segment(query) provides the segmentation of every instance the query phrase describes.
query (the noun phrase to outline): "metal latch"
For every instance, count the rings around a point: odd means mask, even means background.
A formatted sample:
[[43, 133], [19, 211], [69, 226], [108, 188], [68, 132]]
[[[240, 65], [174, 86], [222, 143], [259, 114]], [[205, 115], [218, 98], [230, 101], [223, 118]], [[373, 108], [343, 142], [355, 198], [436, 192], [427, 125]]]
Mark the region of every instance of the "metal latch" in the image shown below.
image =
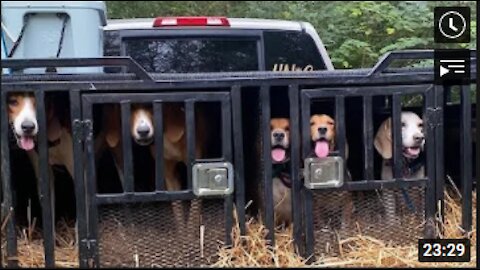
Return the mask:
[[217, 162], [215, 163], [198, 163], [193, 166], [192, 180], [193, 190], [194, 194], [198, 196], [206, 196], [229, 195], [233, 193], [233, 167], [231, 163], [227, 162]]
[[305, 159], [304, 164], [304, 186], [309, 189], [333, 188], [342, 187], [344, 180], [344, 162], [342, 158], [338, 156], [329, 156], [331, 157], [319, 158], [309, 158]]
[[86, 142], [84, 141], [91, 140], [93, 137], [93, 128], [92, 121], [89, 119], [84, 120], [84, 121], [77, 119], [76, 118], [73, 122], [73, 139], [79, 143]]

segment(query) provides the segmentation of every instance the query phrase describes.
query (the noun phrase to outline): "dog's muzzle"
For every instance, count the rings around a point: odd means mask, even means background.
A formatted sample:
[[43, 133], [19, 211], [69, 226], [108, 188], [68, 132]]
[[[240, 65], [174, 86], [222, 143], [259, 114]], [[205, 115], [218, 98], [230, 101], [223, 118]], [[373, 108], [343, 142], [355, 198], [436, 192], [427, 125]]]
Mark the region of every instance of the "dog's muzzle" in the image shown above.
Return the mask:
[[28, 151], [33, 150], [35, 147], [35, 142], [36, 136], [32, 133], [35, 129], [35, 125], [36, 124], [31, 121], [24, 121], [21, 125], [22, 130], [24, 134], [21, 135], [17, 133], [13, 124], [14, 123], [10, 123], [12, 133], [19, 148], [24, 149], [22, 150]]
[[275, 142], [282, 143], [286, 136], [284, 132], [273, 132], [272, 135], [275, 141]]
[[406, 158], [413, 159], [417, 158], [420, 154], [421, 150], [421, 147], [419, 146], [415, 146], [413, 147], [404, 147], [403, 150], [403, 154]]
[[149, 137], [147, 138], [139, 138], [135, 139], [136, 143], [142, 146], [146, 146], [151, 144], [152, 142], [153, 144], [154, 139], [153, 137]]
[[145, 124], [146, 125], [141, 125], [136, 128], [136, 131], [137, 135], [135, 139], [138, 144], [143, 146], [148, 145], [152, 143], [154, 138], [151, 135], [152, 131], [150, 127], [149, 126]]
[[425, 139], [424, 135], [420, 134], [413, 136], [413, 139], [415, 143], [415, 145], [408, 147], [403, 147], [403, 154], [406, 158], [410, 159], [414, 159], [418, 157], [420, 154], [422, 150], [423, 142], [424, 144]]

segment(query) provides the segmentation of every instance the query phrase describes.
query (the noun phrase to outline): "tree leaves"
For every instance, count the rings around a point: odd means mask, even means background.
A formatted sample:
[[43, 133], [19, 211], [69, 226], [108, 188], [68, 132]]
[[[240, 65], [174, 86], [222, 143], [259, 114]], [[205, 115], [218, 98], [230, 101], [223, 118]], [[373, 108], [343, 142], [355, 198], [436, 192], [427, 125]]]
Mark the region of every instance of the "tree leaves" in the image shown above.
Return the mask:
[[[331, 1], [207, 1], [106, 1], [107, 5], [109, 18], [139, 18], [163, 16], [219, 16], [276, 19], [280, 19], [310, 22], [314, 26], [325, 45], [335, 67], [340, 68], [348, 68], [371, 67], [377, 62], [379, 57], [388, 51], [408, 49], [476, 47], [476, 10], [474, 1], [347, 1], [343, 2]], [[434, 44], [433, 39], [433, 11], [435, 6], [459, 6], [470, 6], [472, 15], [471, 31], [472, 41], [468, 44]]]

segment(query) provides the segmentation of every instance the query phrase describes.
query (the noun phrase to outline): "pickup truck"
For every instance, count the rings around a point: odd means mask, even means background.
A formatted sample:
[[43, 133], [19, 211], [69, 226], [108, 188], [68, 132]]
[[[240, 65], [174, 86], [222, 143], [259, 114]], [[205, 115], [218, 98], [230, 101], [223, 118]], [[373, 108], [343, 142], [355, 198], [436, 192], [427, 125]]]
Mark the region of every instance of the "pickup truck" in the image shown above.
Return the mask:
[[318, 34], [310, 23], [301, 22], [261, 19], [249, 19], [218, 17], [158, 17], [160, 18], [109, 20], [104, 29], [104, 52], [106, 56], [113, 56], [126, 55], [130, 56], [149, 72], [162, 73], [189, 73], [222, 72], [257, 71], [298, 71], [333, 70], [334, 68], [325, 47]]
[[[311, 24], [307, 22], [259, 19], [216, 17], [160, 17], [156, 18], [125, 19], [109, 20], [104, 28], [104, 55], [109, 56], [130, 56], [148, 72], [155, 73], [201, 73], [270, 71], [285, 72], [304, 72], [324, 70], [334, 70], [331, 60], [323, 43], [317, 32]], [[257, 143], [258, 121], [258, 109], [244, 110], [243, 119], [251, 119], [242, 126], [245, 138], [244, 145], [245, 165], [246, 179], [259, 179], [258, 170], [258, 154], [255, 147]], [[249, 209], [256, 213], [259, 193], [257, 183], [249, 180], [246, 184], [246, 201], [253, 201]], [[258, 101], [258, 93], [245, 91], [242, 98], [246, 108], [256, 108]], [[286, 102], [283, 94], [273, 98], [272, 108], [281, 107]], [[119, 72], [118, 68], [106, 68], [105, 72]]]
[[[335, 76], [346, 76], [351, 79], [355, 87], [355, 79], [362, 78], [368, 81], [370, 69], [335, 70], [326, 49], [320, 37], [311, 24], [304, 22], [258, 19], [247, 19], [220, 17], [159, 17], [155, 18], [108, 20], [98, 33], [99, 38], [98, 51], [102, 51], [102, 56], [113, 57], [130, 57], [149, 74], [172, 76], [174, 82], [178, 82], [183, 74], [204, 76], [208, 73], [212, 73], [213, 78], [225, 79], [232, 75], [233, 81], [238, 74], [247, 74], [244, 78], [260, 81], [263, 74], [272, 80], [277, 79], [271, 72], [283, 74], [277, 78], [279, 81], [305, 78], [320, 81], [316, 76], [324, 76], [336, 82], [333, 87], [337, 87], [344, 93], [343, 82], [335, 81]], [[250, 91], [247, 86], [241, 92], [243, 153], [242, 159], [245, 164], [244, 177], [247, 197], [243, 201], [248, 201], [258, 190], [252, 179], [257, 179], [259, 170], [257, 146], [259, 130], [264, 127], [258, 113], [264, 109], [258, 105], [263, 102], [260, 91]], [[347, 127], [346, 135], [351, 152], [357, 153], [356, 157], [349, 159], [348, 165], [355, 179], [363, 179], [362, 145], [363, 139], [360, 134], [367, 132], [362, 129], [364, 116], [361, 98], [345, 98], [344, 106], [347, 117], [344, 127]], [[446, 130], [444, 140], [458, 140], [454, 143], [445, 143], [445, 170], [447, 174], [451, 171], [460, 174], [459, 164], [449, 162], [451, 158], [459, 159], [459, 136], [454, 132], [461, 129], [459, 112], [462, 108], [460, 104], [448, 105], [444, 106], [446, 129], [453, 129], [453, 135]], [[288, 86], [278, 90], [271, 85], [268, 109], [274, 114], [279, 115], [289, 113], [289, 104]], [[371, 102], [375, 123], [390, 112], [389, 100], [382, 97], [374, 97]], [[124, 73], [124, 67], [103, 67], [103, 73]], [[86, 258], [96, 252], [88, 250], [79, 256]], [[21, 176], [24, 171], [20, 168], [11, 170]], [[12, 75], [12, 84], [23, 83], [21, 77], [17, 82]], [[107, 173], [98, 177], [105, 180]], [[350, 78], [349, 75], [358, 75], [357, 78]], [[379, 85], [386, 86], [385, 80]], [[447, 101], [449, 91], [445, 91]], [[376, 163], [379, 157], [375, 155]], [[476, 105], [472, 105], [473, 112]], [[289, 72], [293, 75], [284, 75]], [[412, 77], [416, 74], [413, 70]]]

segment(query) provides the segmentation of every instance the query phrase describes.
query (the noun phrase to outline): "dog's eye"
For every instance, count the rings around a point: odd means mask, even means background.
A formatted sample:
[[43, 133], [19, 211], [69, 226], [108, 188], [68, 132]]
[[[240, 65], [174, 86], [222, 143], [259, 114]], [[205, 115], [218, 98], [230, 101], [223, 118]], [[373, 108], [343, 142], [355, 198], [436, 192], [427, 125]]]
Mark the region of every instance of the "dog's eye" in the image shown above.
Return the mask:
[[419, 123], [418, 126], [418, 127], [423, 128], [423, 123]]
[[327, 122], [328, 125], [334, 125], [334, 122], [328, 121], [330, 122]]
[[401, 124], [402, 124], [402, 127], [406, 127], [406, 125], [403, 121]]
[[8, 101], [8, 105], [13, 106], [17, 106], [18, 105], [18, 101], [15, 99], [9, 99]]
[[314, 126], [314, 122], [310, 122], [311, 127], [313, 124]]

